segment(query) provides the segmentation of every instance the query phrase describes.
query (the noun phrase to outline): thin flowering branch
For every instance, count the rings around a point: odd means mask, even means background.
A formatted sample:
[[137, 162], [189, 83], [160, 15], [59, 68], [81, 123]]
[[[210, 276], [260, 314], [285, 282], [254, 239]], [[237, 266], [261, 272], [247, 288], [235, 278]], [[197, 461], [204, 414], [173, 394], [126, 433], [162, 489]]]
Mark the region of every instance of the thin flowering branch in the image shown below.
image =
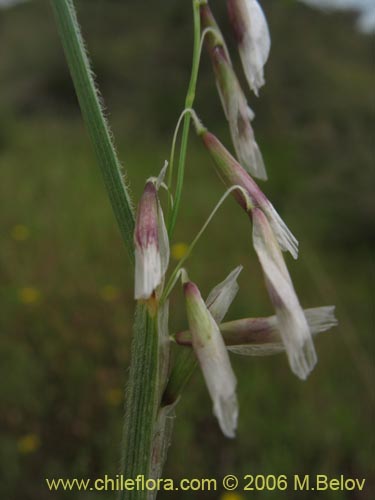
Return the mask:
[[229, 188], [220, 199], [214, 208], [204, 224], [191, 243], [186, 251], [184, 256], [180, 260], [173, 272], [166, 286], [162, 296], [160, 300], [162, 302], [168, 297], [172, 290], [176, 282], [176, 276], [180, 271], [183, 265], [189, 257], [201, 237], [221, 206], [228, 197], [233, 191], [239, 190], [242, 194], [245, 201], [248, 211], [252, 206], [250, 198], [245, 190], [240, 186], [235, 185]]
[[[217, 28], [216, 26], [208, 26], [203, 29], [202, 28], [201, 39], [200, 52], [202, 52], [205, 41], [208, 36], [211, 35], [216, 42], [217, 43], [221, 44], [226, 52], [229, 59], [229, 54], [220, 32]], [[203, 4], [201, 8], [201, 19], [202, 17], [202, 8], [206, 7], [206, 4]]]
[[[179, 133], [180, 127], [184, 118], [189, 113], [195, 120], [199, 122], [199, 120], [196, 115], [195, 111], [191, 108], [185, 108], [180, 115], [176, 125], [172, 141], [168, 173], [168, 179], [167, 184], [169, 192], [173, 191], [172, 190], [172, 185], [174, 165], [175, 153], [176, 146], [178, 133]], [[168, 215], [172, 207], [171, 203], [168, 207]]]
[[[190, 108], [183, 110], [178, 119], [173, 136], [171, 149], [170, 156], [168, 174], [168, 179], [167, 184], [169, 191], [172, 191], [172, 185], [174, 165], [175, 153], [176, 146], [177, 140], [178, 135], [182, 121], [187, 113], [190, 113]], [[170, 212], [171, 206], [169, 206], [168, 209], [168, 213]]]
[[[184, 118], [184, 122], [181, 143], [180, 155], [178, 169], [176, 186], [175, 201], [172, 211], [169, 223], [168, 230], [169, 237], [172, 238], [173, 233], [176, 222], [181, 200], [183, 185], [188, 140], [190, 125], [190, 115], [186, 114]], [[192, 108], [194, 103], [198, 74], [200, 58], [200, 18], [199, 11], [200, 5], [207, 0], [193, 0], [194, 37], [193, 57], [191, 75], [190, 81], [185, 102], [185, 108]]]
[[170, 295], [176, 285], [178, 281], [186, 271], [186, 269], [182, 267], [178, 267], [178, 268], [179, 269], [175, 268], [166, 286], [165, 287], [163, 294], [160, 299], [160, 303], [163, 304], [167, 299]]
[[[192, 116], [192, 113], [196, 114], [192, 108], [193, 107], [185, 107], [185, 108], [180, 115], [176, 125], [175, 130], [173, 136], [171, 149], [170, 156], [168, 178], [168, 187], [171, 192], [172, 189], [172, 184], [174, 165], [175, 153], [177, 138], [183, 118], [188, 114]], [[216, 33], [215, 29], [208, 27], [203, 30], [200, 39], [199, 49], [196, 55], [194, 51], [194, 55], [197, 59], [196, 78], [198, 77], [199, 65], [200, 63], [203, 46], [204, 41], [206, 37], [210, 33], [214, 35]], [[207, 3], [203, 0], [197, 3], [200, 5], [204, 5]], [[170, 206], [168, 212], [168, 214], [170, 210]]]

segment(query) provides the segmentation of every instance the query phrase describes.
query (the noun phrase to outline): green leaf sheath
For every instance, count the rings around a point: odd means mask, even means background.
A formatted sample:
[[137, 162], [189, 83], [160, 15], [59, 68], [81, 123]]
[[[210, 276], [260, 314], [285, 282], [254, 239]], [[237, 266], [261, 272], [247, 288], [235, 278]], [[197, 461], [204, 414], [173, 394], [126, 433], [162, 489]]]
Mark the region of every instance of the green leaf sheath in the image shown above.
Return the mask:
[[192, 376], [197, 366], [197, 358], [192, 348], [181, 348], [178, 353], [176, 360], [169, 378], [169, 380], [163, 395], [162, 402], [163, 406], [174, 404], [178, 399]]
[[[131, 358], [132, 360], [126, 393], [126, 411], [123, 442], [123, 457], [122, 472], [125, 477], [135, 479], [139, 474], [144, 475], [146, 479], [150, 477], [150, 469], [153, 441], [153, 436], [160, 399], [158, 356], [159, 345], [157, 331], [157, 319], [150, 316], [146, 305], [138, 304], [135, 318]], [[122, 491], [119, 495], [119, 500], [146, 500], [148, 491]]]
[[117, 156], [111, 134], [102, 109], [98, 92], [95, 86], [93, 75], [85, 49], [76, 14], [74, 5], [72, 0], [51, 0], [60, 36], [79, 102], [81, 109], [102, 173], [114, 213], [132, 263], [134, 263], [134, 247], [133, 243], [134, 217], [130, 198], [124, 181], [120, 163]]

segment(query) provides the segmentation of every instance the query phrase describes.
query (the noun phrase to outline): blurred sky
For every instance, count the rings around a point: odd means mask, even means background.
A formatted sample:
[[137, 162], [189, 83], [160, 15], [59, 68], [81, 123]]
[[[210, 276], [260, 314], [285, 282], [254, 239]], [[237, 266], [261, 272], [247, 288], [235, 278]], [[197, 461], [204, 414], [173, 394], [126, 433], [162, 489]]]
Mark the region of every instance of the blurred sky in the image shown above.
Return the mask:
[[358, 21], [358, 25], [361, 30], [362, 31], [370, 33], [375, 31], [375, 0], [302, 0], [307, 4], [314, 6], [317, 6], [321, 8], [338, 9], [355, 9], [359, 10], [360, 14]]
[[[360, 14], [358, 20], [358, 26], [361, 31], [369, 33], [375, 32], [375, 0], [302, 0], [304, 3], [322, 8], [337, 9], [351, 9], [358, 10]], [[25, 1], [27, 0], [0, 0], [0, 7], [8, 7]]]

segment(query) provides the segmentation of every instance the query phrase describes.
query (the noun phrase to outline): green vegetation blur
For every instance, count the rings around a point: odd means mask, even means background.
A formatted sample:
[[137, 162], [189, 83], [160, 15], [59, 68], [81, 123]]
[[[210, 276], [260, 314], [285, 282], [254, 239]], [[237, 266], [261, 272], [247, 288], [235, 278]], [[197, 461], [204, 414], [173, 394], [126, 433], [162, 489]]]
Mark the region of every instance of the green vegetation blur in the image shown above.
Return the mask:
[[[254, 128], [267, 165], [270, 180], [262, 186], [300, 242], [300, 259], [286, 259], [303, 307], [336, 304], [339, 327], [316, 338], [319, 363], [305, 384], [291, 374], [284, 355], [265, 358], [231, 357], [238, 380], [240, 412], [237, 440], [228, 440], [221, 436], [201, 374], [197, 371], [180, 402], [164, 478], [222, 477], [227, 474], [323, 474], [367, 479], [364, 493], [322, 492], [321, 499], [368, 499], [374, 486], [374, 447], [372, 426], [374, 414], [374, 271], [371, 247], [374, 241], [373, 165], [374, 77], [371, 55], [373, 39], [355, 31], [352, 14], [325, 14], [293, 1], [263, 1], [274, 43], [259, 100], [249, 94], [249, 103], [256, 113]], [[120, 470], [122, 420], [134, 305], [132, 295], [133, 277], [81, 117], [48, 2], [35, 0], [0, 12], [0, 390], [0, 487], [2, 499], [47, 500], [51, 498], [110, 499], [115, 493], [49, 492], [43, 478], [115, 476]], [[190, 1], [79, 0], [78, 13], [119, 153], [136, 203], [147, 176], [157, 175], [169, 152], [174, 126], [182, 109], [190, 71], [192, 44], [192, 19]], [[252, 246], [250, 223], [232, 199], [226, 201], [186, 264], [191, 278], [199, 284], [204, 295], [236, 266], [243, 263], [239, 294], [226, 317], [230, 319], [274, 314]], [[224, 190], [200, 141], [191, 133], [182, 206], [172, 250], [174, 258], [195, 235]], [[195, 108], [205, 124], [231, 149], [229, 135], [216, 91], [209, 60], [203, 55]], [[211, 5], [225, 34], [239, 75], [243, 77], [225, 14], [224, 0]], [[171, 331], [187, 327], [182, 294], [177, 288], [172, 298]], [[255, 491], [237, 498], [317, 498], [313, 493]], [[220, 492], [160, 494], [159, 498], [223, 498]]]

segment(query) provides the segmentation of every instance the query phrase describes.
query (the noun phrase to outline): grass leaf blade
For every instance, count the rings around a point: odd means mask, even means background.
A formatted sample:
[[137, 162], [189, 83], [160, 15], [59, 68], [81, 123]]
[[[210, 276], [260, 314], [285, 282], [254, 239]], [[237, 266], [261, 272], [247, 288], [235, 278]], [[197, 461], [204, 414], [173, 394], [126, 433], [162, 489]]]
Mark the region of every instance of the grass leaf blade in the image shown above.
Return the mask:
[[111, 134], [101, 106], [99, 94], [96, 88], [92, 72], [77, 18], [73, 0], [51, 0], [52, 5], [55, 15], [60, 36], [83, 116], [99, 163], [113, 210], [132, 263], [134, 263], [133, 235], [134, 229], [134, 216], [130, 197], [124, 181], [120, 163], [117, 156]]

